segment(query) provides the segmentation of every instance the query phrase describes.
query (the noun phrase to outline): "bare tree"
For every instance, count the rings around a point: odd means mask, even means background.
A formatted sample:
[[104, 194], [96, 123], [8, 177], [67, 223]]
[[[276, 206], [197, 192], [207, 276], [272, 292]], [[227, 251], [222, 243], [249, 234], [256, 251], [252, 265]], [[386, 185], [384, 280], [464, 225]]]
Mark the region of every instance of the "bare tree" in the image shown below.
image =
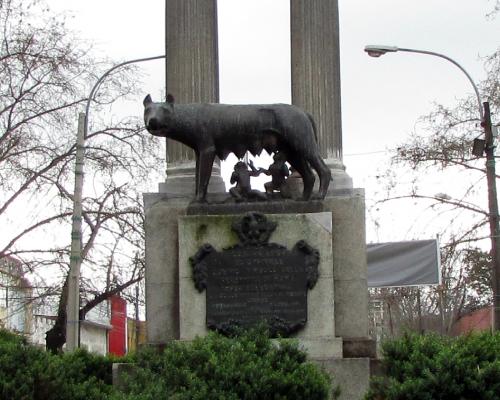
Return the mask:
[[495, 3], [493, 9], [488, 13], [488, 17], [493, 17], [498, 14], [499, 11], [500, 13], [500, 2], [499, 0], [495, 0]]
[[441, 250], [441, 278], [442, 284], [428, 287], [408, 287], [373, 289], [369, 292], [372, 301], [380, 301], [383, 305], [383, 317], [381, 321], [377, 321], [381, 329], [377, 333], [390, 338], [396, 337], [409, 330], [421, 333], [431, 331], [443, 334], [451, 334], [455, 322], [463, 314], [489, 304], [491, 297], [491, 257], [485, 252], [478, 248], [473, 248], [451, 243], [444, 246]]
[[[445, 214], [451, 223], [459, 221], [462, 214], [467, 213], [467, 229], [456, 234], [454, 239], [463, 242], [483, 240], [488, 233], [480, 228], [487, 224], [488, 212], [486, 200], [486, 173], [483, 157], [478, 157], [472, 154], [473, 139], [483, 137], [483, 132], [477, 109], [477, 99], [472, 96], [459, 101], [453, 108], [437, 104], [434, 111], [420, 119], [415, 132], [395, 150], [390, 166], [380, 177], [380, 199], [376, 207], [395, 200], [412, 199], [428, 205], [433, 214]], [[489, 101], [493, 116], [500, 108], [500, 49], [485, 60], [486, 79], [480, 84], [483, 99]], [[438, 176], [441, 183], [452, 177], [457, 179], [457, 185], [446, 185], [445, 190], [428, 192], [436, 189], [425, 183], [429, 176], [433, 177]], [[450, 223], [450, 233], [455, 225]], [[446, 189], [452, 189], [453, 193], [447, 193]]]
[[[10, 227], [0, 234], [0, 257], [14, 256], [22, 260], [44, 287], [59, 287], [62, 294], [59, 310], [65, 309], [64, 285], [69, 263], [70, 224], [73, 196], [73, 170], [77, 115], [82, 108], [90, 88], [110, 63], [94, 59], [91, 55], [91, 46], [76, 37], [65, 27], [64, 16], [52, 15], [44, 1], [26, 0], [2, 0], [0, 4], [0, 25], [2, 32], [0, 47], [0, 224]], [[143, 135], [139, 118], [117, 118], [110, 107], [115, 101], [136, 92], [133, 68], [124, 68], [114, 73], [101, 86], [86, 144], [86, 187], [83, 208], [84, 227], [82, 276], [84, 305], [81, 312], [82, 318], [92, 306], [136, 282], [142, 277], [142, 264], [136, 262], [136, 254], [143, 254], [142, 209], [139, 192], [153, 171], [160, 171], [162, 163], [158, 142], [149, 135]], [[64, 340], [66, 332], [63, 328], [58, 335]], [[99, 118], [105, 111], [111, 115]], [[66, 317], [61, 315], [58, 322]]]
[[[441, 229], [438, 233], [442, 244], [442, 273], [443, 283], [440, 287], [425, 291], [420, 300], [429, 315], [440, 315], [440, 330], [444, 333], [450, 332], [452, 325], [463, 313], [476, 307], [487, 305], [492, 303], [491, 257], [482, 249], [489, 249], [489, 211], [487, 205], [487, 191], [485, 159], [472, 154], [473, 139], [482, 138], [483, 132], [477, 109], [477, 99], [472, 96], [459, 101], [454, 107], [436, 105], [435, 110], [420, 120], [415, 131], [409, 139], [395, 150], [389, 169], [380, 175], [379, 199], [372, 211], [376, 213], [395, 201], [406, 202], [416, 206], [421, 205], [421, 211], [414, 229], [427, 230], [427, 226], [423, 224], [417, 227], [418, 222], [440, 221]], [[480, 85], [482, 98], [489, 101], [493, 116], [500, 110], [500, 50], [485, 59], [486, 78]], [[443, 182], [438, 189], [427, 181], [437, 176]], [[407, 294], [411, 304], [406, 312], [410, 313], [417, 303]], [[412, 321], [408, 313], [406, 321]], [[405, 307], [404, 302], [399, 302], [400, 306]]]

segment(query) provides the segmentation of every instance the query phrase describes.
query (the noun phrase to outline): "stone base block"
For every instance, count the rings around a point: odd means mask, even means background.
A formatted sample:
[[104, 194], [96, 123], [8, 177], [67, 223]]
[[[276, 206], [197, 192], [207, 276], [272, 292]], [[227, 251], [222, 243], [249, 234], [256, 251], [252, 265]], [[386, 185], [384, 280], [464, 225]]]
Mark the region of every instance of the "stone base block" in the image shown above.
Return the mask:
[[321, 367], [332, 376], [334, 385], [339, 385], [341, 392], [339, 400], [362, 400], [369, 387], [370, 371], [370, 358], [341, 358], [337, 359], [323, 359], [311, 360]]
[[367, 357], [372, 358], [376, 358], [376, 340], [369, 338], [347, 338], [343, 337], [343, 358], [362, 358]]
[[127, 384], [129, 381], [130, 377], [134, 377], [137, 372], [137, 367], [135, 364], [127, 363], [112, 363], [112, 382], [114, 387], [123, 392], [127, 392], [128, 388]]
[[339, 357], [343, 352], [342, 348], [343, 344], [341, 338], [324, 337], [322, 338], [299, 338], [299, 342], [300, 346], [303, 350], [307, 352], [308, 358], [312, 360], [316, 359], [333, 358]]

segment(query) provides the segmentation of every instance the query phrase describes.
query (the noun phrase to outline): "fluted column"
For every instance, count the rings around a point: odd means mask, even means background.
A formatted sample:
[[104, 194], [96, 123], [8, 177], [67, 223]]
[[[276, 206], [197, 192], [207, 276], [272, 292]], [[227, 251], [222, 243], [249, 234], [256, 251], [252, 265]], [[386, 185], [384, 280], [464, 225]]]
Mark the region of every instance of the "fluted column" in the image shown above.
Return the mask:
[[[174, 96], [177, 103], [215, 103], [219, 101], [218, 57], [217, 12], [217, 0], [166, 0], [166, 91]], [[194, 179], [195, 158], [194, 153], [191, 149], [177, 142], [167, 139], [167, 176], [166, 183], [160, 186], [160, 190], [177, 194], [194, 195], [195, 184]], [[218, 161], [213, 170], [209, 191], [224, 191], [224, 186], [220, 173], [220, 167]]]
[[333, 182], [329, 189], [352, 188], [352, 180], [346, 173], [342, 161], [341, 91], [340, 80], [339, 31], [338, 0], [291, 0], [290, 4], [291, 22], [291, 59], [292, 103], [302, 108], [312, 114], [317, 125], [319, 146], [322, 156], [332, 171]]

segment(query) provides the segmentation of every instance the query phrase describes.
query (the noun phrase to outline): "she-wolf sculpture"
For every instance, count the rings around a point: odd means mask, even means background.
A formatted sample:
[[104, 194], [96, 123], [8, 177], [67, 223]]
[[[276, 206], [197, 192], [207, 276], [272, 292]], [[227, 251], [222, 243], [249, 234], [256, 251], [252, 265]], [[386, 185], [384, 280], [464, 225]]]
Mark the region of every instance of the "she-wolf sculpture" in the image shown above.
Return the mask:
[[303, 199], [307, 200], [311, 198], [315, 178], [311, 167], [317, 172], [320, 182], [318, 197], [325, 198], [331, 178], [331, 172], [321, 158], [317, 144], [315, 124], [311, 116], [299, 108], [291, 105], [280, 104], [264, 105], [236, 105], [214, 104], [174, 104], [174, 97], [168, 94], [166, 102], [153, 102], [149, 94], [144, 98], [144, 119], [146, 128], [152, 135], [165, 137], [181, 142], [194, 150], [196, 157], [196, 200], [205, 201], [213, 163], [216, 155], [223, 161], [232, 151], [240, 160], [248, 150], [253, 155], [259, 155], [264, 148], [269, 154], [279, 151], [286, 155], [286, 159], [301, 176], [304, 184]]

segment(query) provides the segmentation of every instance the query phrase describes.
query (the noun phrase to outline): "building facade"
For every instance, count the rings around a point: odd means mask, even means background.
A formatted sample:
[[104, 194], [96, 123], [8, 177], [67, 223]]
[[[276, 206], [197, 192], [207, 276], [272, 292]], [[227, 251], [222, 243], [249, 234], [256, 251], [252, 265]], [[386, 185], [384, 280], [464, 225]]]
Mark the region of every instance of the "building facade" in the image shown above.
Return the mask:
[[28, 336], [31, 332], [32, 322], [32, 302], [33, 290], [29, 282], [25, 277], [21, 262], [11, 257], [4, 257], [0, 259], [0, 327], [14, 332]]

